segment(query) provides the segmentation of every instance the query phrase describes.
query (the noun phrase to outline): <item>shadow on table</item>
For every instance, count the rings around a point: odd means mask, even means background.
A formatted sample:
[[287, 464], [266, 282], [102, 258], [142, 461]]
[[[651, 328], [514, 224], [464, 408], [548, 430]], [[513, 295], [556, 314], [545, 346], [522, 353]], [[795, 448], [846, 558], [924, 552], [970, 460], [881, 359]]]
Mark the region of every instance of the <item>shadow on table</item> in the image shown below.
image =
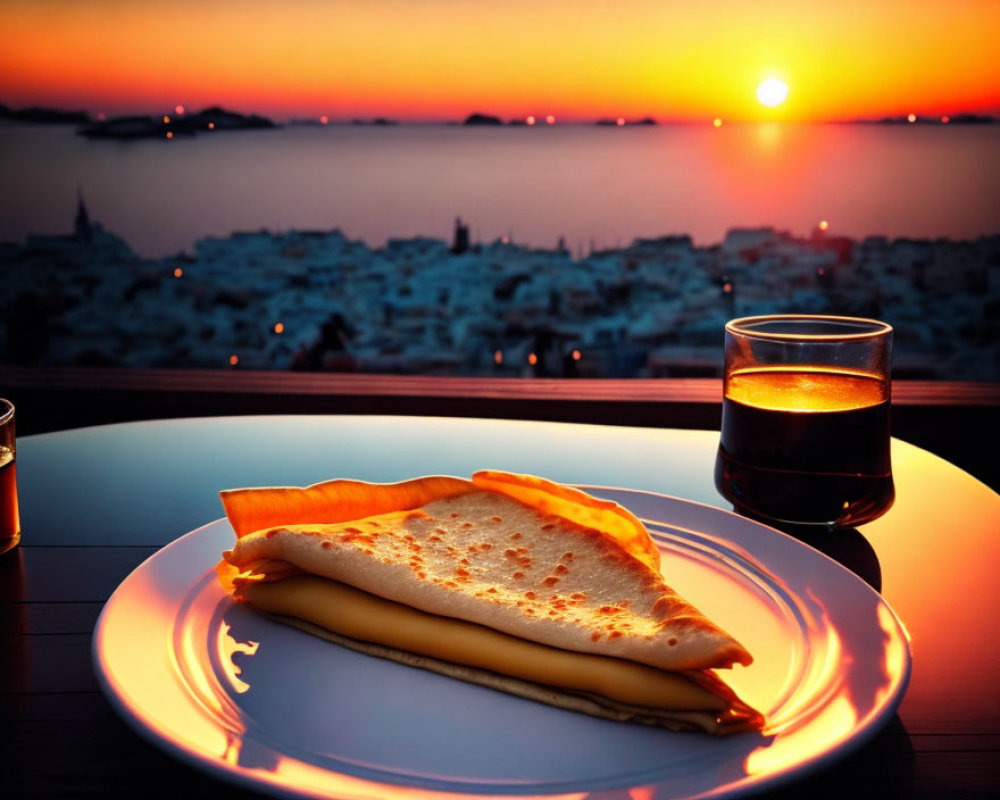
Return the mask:
[[874, 549], [868, 540], [856, 528], [846, 528], [834, 530], [796, 529], [791, 528], [782, 530], [802, 542], [818, 550], [856, 574], [878, 592], [881, 592], [882, 584], [881, 566]]
[[0, 688], [0, 719], [5, 723], [15, 716], [23, 699], [22, 694], [26, 690], [28, 661], [25, 645], [25, 637], [27, 633], [27, 614], [24, 602], [24, 573], [22, 552], [19, 546], [0, 556]]
[[880, 563], [873, 547], [860, 531], [854, 528], [829, 529], [821, 526], [782, 524], [772, 520], [759, 518], [734, 508], [734, 512], [753, 520], [777, 529], [823, 553], [857, 575], [881, 594], [882, 576]]

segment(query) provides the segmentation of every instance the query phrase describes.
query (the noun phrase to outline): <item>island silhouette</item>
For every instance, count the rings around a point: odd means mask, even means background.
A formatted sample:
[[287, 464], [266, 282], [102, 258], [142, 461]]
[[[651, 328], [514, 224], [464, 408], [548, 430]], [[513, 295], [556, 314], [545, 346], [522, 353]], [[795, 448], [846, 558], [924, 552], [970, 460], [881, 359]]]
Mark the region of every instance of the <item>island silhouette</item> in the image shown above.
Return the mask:
[[[94, 139], [172, 138], [177, 135], [188, 136], [210, 132], [280, 128], [283, 124], [259, 113], [240, 113], [215, 105], [194, 113], [135, 114], [96, 119], [87, 111], [34, 106], [15, 109], [0, 102], [0, 120], [36, 124], [73, 124], [79, 126], [77, 134]], [[990, 115], [959, 111], [937, 115], [902, 115], [848, 120], [845, 124], [918, 125], [978, 125], [999, 123], [1000, 119]], [[505, 123], [501, 116], [476, 110], [460, 121], [450, 120], [445, 124], [469, 126], [524, 126], [530, 124], [520, 117], [512, 117]], [[654, 126], [661, 124], [656, 118], [650, 115], [631, 119], [602, 116], [588, 122], [579, 120], [575, 123], [612, 127], [631, 127]], [[343, 120], [352, 125], [392, 126], [402, 124], [399, 120], [377, 116], [370, 119], [354, 117]], [[294, 126], [335, 124], [325, 115], [313, 117], [293, 117], [286, 123]]]

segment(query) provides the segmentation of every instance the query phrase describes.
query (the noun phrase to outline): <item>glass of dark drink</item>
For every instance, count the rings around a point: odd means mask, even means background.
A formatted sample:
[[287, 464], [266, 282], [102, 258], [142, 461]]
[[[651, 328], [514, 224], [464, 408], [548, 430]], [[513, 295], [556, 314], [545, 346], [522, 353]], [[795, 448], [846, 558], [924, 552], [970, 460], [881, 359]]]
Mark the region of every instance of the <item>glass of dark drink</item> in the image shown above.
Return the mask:
[[0, 398], [0, 555], [18, 545], [20, 532], [16, 486], [14, 405], [7, 400]]
[[721, 436], [715, 470], [716, 487], [738, 512], [781, 526], [813, 525], [848, 528], [873, 520], [889, 509], [895, 499], [890, 460], [890, 383], [892, 327], [880, 321], [857, 318], [803, 315], [771, 315], [732, 320], [725, 327], [725, 364]]

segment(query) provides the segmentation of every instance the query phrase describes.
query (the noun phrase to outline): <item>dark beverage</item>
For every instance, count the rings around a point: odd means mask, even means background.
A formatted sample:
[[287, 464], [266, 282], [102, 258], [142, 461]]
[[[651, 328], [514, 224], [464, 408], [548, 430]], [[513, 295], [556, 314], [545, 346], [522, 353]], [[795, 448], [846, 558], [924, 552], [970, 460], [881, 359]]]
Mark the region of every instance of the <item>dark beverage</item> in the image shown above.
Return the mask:
[[889, 391], [883, 378], [866, 373], [804, 367], [755, 367], [730, 373], [723, 401], [722, 431], [715, 473], [716, 488], [740, 511], [777, 522], [820, 523], [850, 526], [873, 520], [891, 507], [894, 497], [889, 448]]
[[16, 545], [20, 537], [16, 484], [16, 464], [13, 453], [6, 447], [0, 446], [0, 553], [5, 552]]

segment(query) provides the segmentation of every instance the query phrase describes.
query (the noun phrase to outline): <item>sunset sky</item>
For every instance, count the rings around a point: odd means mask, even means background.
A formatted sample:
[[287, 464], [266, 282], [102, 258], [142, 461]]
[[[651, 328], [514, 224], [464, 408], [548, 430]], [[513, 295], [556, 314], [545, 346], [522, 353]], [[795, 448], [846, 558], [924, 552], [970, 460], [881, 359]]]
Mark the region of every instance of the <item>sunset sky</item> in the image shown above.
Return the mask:
[[[181, 104], [194, 110], [212, 104], [279, 117], [328, 114], [331, 118], [382, 115], [403, 119], [454, 119], [476, 110], [508, 117], [555, 114], [559, 120], [651, 116], [661, 120], [836, 120], [913, 113], [1000, 112], [999, 2], [995, 0], [845, 0], [817, 3], [794, 0], [683, 0], [343, 0], [0, 0], [0, 102], [12, 107], [46, 105], [108, 113], [159, 112]], [[788, 100], [776, 108], [765, 108], [754, 96], [759, 82], [774, 77], [789, 85]]]

